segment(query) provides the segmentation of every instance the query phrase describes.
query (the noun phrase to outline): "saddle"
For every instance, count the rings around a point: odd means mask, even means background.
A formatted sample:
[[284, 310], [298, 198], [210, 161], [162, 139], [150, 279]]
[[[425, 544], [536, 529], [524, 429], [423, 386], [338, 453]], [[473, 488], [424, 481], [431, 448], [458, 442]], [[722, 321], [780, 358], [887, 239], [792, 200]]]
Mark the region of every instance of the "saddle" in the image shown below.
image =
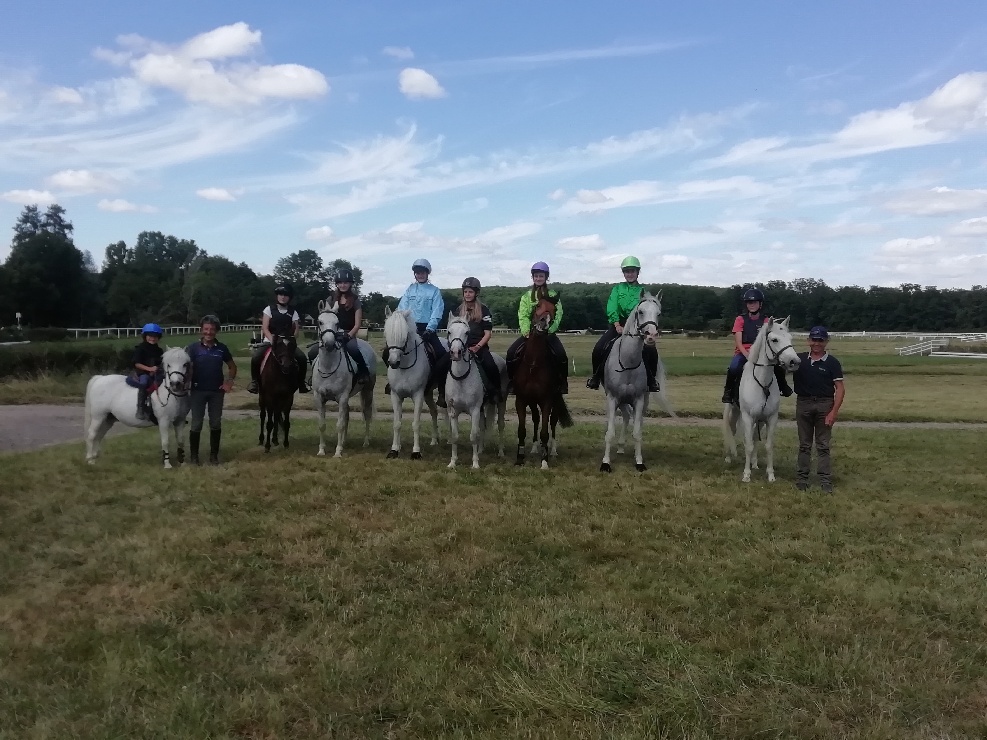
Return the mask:
[[[131, 370], [125, 377], [125, 381], [128, 386], [139, 389], [140, 387], [137, 370]], [[159, 388], [163, 379], [163, 374], [159, 373], [154, 376], [149, 383], [146, 390], [149, 395]]]

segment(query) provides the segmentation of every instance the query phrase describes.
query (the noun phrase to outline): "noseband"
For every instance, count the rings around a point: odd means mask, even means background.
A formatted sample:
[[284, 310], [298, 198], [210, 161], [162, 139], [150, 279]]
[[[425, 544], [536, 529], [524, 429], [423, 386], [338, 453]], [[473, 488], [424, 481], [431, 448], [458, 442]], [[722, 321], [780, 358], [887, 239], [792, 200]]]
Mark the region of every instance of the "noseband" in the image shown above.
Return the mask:
[[384, 351], [388, 356], [392, 349], [400, 351], [403, 357], [411, 354], [411, 350], [406, 349], [409, 339], [413, 339], [415, 357], [413, 361], [409, 366], [401, 366], [401, 360], [399, 360], [398, 367], [393, 369], [410, 369], [416, 365], [418, 358], [418, 348], [419, 344], [417, 335], [415, 335], [409, 330], [403, 345], [389, 345], [385, 344]]
[[453, 345], [457, 342], [462, 345], [462, 353], [467, 365], [466, 372], [459, 376], [455, 374], [450, 366], [449, 374], [456, 381], [462, 380], [469, 376], [472, 369], [474, 354], [467, 346], [465, 340], [459, 337], [449, 340], [449, 351], [451, 356]]

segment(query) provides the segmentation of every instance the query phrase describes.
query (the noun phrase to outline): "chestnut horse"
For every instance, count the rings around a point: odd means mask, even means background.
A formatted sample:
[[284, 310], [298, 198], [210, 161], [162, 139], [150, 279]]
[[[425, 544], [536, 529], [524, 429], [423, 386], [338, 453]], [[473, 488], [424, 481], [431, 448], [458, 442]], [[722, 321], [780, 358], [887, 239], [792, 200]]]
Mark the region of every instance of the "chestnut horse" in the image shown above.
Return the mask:
[[541, 468], [547, 470], [549, 453], [555, 453], [555, 434], [558, 423], [567, 428], [572, 426], [572, 421], [558, 382], [557, 364], [551, 354], [548, 343], [548, 329], [556, 315], [556, 303], [546, 297], [539, 300], [532, 314], [531, 331], [517, 359], [512, 379], [516, 398], [516, 411], [519, 423], [516, 465], [523, 465], [525, 460], [526, 414], [530, 407], [534, 433], [537, 435], [539, 420], [541, 424], [540, 441], [542, 459]]
[[271, 349], [262, 367], [259, 380], [260, 429], [258, 444], [263, 444], [266, 452], [270, 451], [272, 441], [276, 447], [279, 443], [279, 430], [283, 427], [283, 445], [286, 450], [289, 446], [290, 413], [293, 403], [294, 394], [298, 387], [298, 370], [296, 366], [295, 355], [296, 341], [294, 337], [274, 336]]

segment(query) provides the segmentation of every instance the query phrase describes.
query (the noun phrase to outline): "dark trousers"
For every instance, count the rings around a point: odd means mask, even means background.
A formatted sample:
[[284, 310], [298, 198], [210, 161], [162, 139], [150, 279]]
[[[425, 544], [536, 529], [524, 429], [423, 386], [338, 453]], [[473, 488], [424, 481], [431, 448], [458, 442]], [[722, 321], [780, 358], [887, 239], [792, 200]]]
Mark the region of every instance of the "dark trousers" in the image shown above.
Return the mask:
[[[547, 338], [548, 348], [556, 360], [561, 379], [567, 379], [568, 375], [568, 358], [564, 346], [556, 334], [549, 334]], [[508, 349], [506, 358], [509, 376], [513, 376], [513, 369], [527, 340], [524, 336], [517, 338]]]
[[[251, 377], [252, 381], [258, 381], [263, 357], [265, 352], [272, 346], [266, 343], [253, 349], [251, 359]], [[303, 384], [307, 372], [308, 362], [308, 358], [302, 350], [296, 346], [295, 353], [295, 359], [298, 372], [299, 387]]]
[[[743, 370], [748, 358], [741, 354], [734, 354], [728, 367], [725, 381], [723, 403], [737, 402], [739, 385]], [[786, 373], [783, 367], [776, 365], [774, 369], [775, 378], [783, 395], [791, 395], [791, 388], [788, 382]]]
[[[615, 341], [620, 336], [612, 324], [597, 342], [592, 351], [592, 358], [593, 376], [602, 381], [606, 362]], [[645, 344], [643, 348], [643, 361], [647, 374], [649, 384], [654, 381], [657, 373], [658, 359], [657, 347]]]
[[[355, 363], [358, 373], [369, 374], [369, 368], [356, 340], [348, 335], [343, 335], [344, 338], [338, 340], [342, 343], [345, 350]], [[317, 343], [309, 349], [308, 356], [309, 363], [313, 364], [318, 355], [321, 346]]]
[[799, 441], [796, 473], [798, 481], [806, 481], [810, 475], [811, 457], [811, 449], [814, 441], [817, 453], [817, 471], [821, 484], [832, 483], [830, 447], [832, 428], [825, 424], [825, 417], [834, 406], [834, 397], [798, 396], [796, 404], [796, 419]]
[[[488, 347], [484, 346], [475, 355], [476, 360], [481, 367], [488, 382], [488, 389], [498, 394], [500, 393], [500, 372], [495, 360]], [[435, 369], [440, 388], [445, 388], [445, 380], [451, 368], [451, 356], [447, 351], [442, 359], [437, 362]]]
[[208, 410], [210, 430], [220, 430], [225, 394], [222, 390], [192, 390], [190, 396], [190, 432], [201, 432], [206, 412]]

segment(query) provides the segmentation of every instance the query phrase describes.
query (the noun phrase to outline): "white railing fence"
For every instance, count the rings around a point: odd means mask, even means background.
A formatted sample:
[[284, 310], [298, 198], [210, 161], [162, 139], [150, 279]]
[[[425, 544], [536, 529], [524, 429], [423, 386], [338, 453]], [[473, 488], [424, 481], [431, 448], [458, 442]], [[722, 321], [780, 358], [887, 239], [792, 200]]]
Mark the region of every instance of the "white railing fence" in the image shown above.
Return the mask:
[[[99, 328], [66, 328], [69, 335], [75, 338], [125, 337], [140, 337], [143, 327], [101, 327]], [[199, 326], [166, 326], [162, 327], [165, 336], [176, 335], [198, 334], [201, 330]], [[226, 324], [222, 326], [222, 332], [260, 331], [260, 324]]]
[[940, 349], [949, 345], [949, 338], [942, 337], [938, 337], [904, 347], [895, 348], [900, 356], [911, 355], [920, 355], [931, 354], [934, 350]]

